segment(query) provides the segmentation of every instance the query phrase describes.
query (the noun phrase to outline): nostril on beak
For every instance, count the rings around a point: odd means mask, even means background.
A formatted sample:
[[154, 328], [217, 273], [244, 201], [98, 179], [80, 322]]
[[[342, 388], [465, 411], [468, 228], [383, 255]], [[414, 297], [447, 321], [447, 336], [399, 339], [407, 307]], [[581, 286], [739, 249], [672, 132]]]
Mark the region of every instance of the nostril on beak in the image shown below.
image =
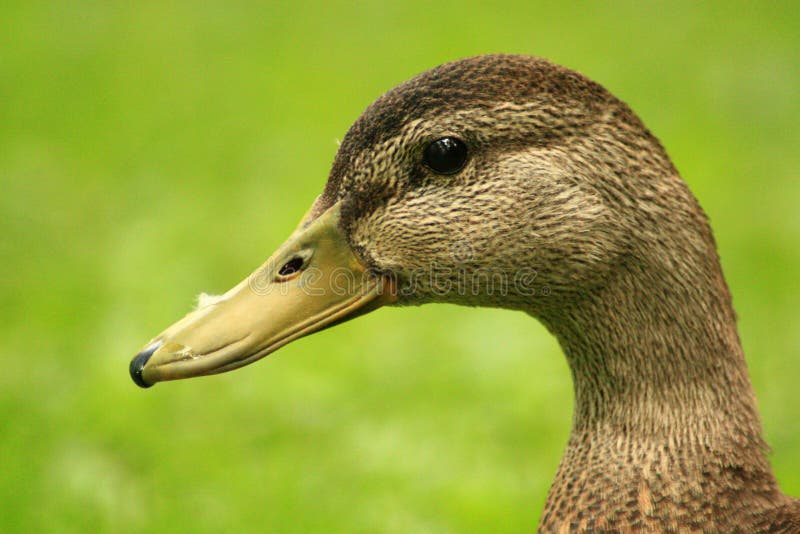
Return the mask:
[[148, 388], [153, 386], [144, 380], [142, 372], [144, 367], [152, 355], [162, 344], [159, 340], [158, 342], [154, 343], [141, 352], [131, 361], [129, 369], [132, 380], [139, 386], [143, 388]]

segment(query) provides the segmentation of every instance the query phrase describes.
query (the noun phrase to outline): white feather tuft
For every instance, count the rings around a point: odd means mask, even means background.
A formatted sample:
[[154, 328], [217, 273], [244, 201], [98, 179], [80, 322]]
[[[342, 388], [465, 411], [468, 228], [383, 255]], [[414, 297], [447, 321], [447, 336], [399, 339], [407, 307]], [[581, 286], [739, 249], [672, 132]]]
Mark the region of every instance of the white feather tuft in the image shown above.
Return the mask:
[[212, 305], [216, 304], [225, 299], [225, 295], [211, 295], [203, 292], [198, 295], [197, 300], [197, 308], [203, 308]]

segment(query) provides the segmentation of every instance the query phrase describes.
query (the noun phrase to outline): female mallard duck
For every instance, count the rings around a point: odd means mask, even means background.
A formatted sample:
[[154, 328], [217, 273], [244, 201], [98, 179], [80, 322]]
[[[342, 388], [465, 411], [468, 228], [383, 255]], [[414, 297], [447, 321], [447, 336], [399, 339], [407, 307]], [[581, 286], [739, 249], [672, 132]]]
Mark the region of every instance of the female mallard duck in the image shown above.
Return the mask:
[[626, 530], [800, 532], [800, 502], [781, 494], [771, 471], [731, 303], [707, 218], [657, 140], [626, 105], [586, 77], [538, 58], [495, 54], [442, 65], [396, 87], [373, 103], [354, 124], [342, 142], [324, 190], [288, 241], [258, 270], [223, 296], [204, 298], [199, 307], [153, 340], [131, 363], [132, 379], [143, 388], [160, 381], [224, 372], [251, 363], [295, 339], [387, 304], [399, 305], [444, 302], [524, 310], [541, 321], [558, 338], [572, 370], [575, 392], [575, 414], [571, 435], [541, 518], [541, 531]]

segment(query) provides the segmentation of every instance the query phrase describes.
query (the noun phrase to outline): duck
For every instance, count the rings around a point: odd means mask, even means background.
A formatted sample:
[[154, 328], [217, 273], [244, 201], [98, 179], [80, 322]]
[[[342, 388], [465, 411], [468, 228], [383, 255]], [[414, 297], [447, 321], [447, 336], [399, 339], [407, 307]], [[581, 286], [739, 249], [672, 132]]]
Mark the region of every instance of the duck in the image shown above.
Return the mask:
[[394, 87], [367, 107], [342, 139], [323, 190], [289, 238], [262, 266], [222, 296], [202, 295], [196, 309], [151, 340], [129, 363], [134, 383], [147, 388], [158, 382], [221, 373], [253, 363], [294, 340], [388, 305], [401, 306], [443, 303], [521, 310], [541, 322], [559, 343], [569, 365], [574, 387], [574, 414], [570, 435], [538, 525], [539, 532], [800, 532], [800, 502], [782, 493], [772, 472], [732, 304], [708, 218], [656, 138], [631, 109], [602, 86], [573, 70], [534, 56], [494, 54], [468, 58], [440, 65]]

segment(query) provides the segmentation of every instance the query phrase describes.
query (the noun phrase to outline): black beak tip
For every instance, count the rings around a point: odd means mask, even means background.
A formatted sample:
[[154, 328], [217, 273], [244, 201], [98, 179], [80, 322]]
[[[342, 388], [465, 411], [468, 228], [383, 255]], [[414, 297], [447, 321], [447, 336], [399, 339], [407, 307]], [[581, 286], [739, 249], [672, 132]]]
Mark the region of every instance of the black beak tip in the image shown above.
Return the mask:
[[138, 354], [130, 363], [129, 370], [131, 377], [135, 384], [143, 388], [148, 388], [153, 385], [146, 382], [143, 377], [143, 369], [146, 364], [154, 352], [161, 346], [161, 342], [156, 342]]

